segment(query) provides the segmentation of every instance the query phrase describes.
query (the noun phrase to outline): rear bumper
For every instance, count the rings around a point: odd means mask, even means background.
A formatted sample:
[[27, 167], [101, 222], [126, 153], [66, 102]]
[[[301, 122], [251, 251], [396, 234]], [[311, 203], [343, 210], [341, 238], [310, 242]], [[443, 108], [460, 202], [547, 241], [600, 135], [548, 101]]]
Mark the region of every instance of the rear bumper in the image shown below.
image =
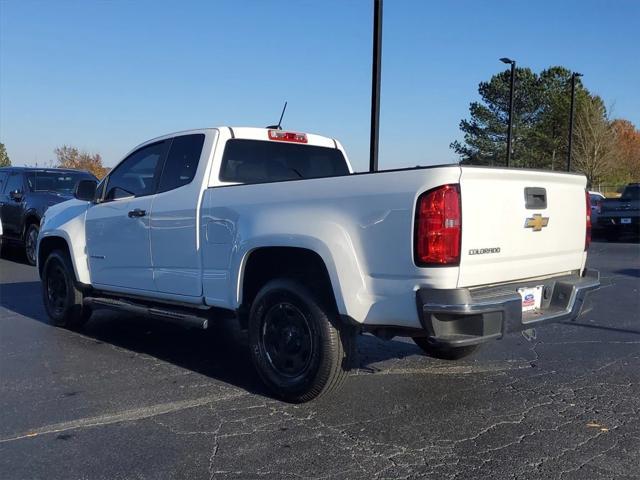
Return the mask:
[[[638, 231], [640, 228], [640, 217], [636, 215], [622, 216], [609, 216], [601, 214], [600, 215], [597, 220], [597, 228], [601, 230], [623, 230]], [[621, 223], [624, 221], [629, 223]]]
[[[507, 333], [529, 329], [545, 323], [556, 322], [575, 319], [580, 314], [587, 292], [599, 288], [599, 272], [590, 269], [582, 276], [572, 275], [479, 289], [420, 289], [417, 293], [418, 308], [422, 325], [429, 339], [435, 344], [452, 347], [478, 344], [494, 339], [500, 338]], [[531, 286], [544, 285], [541, 309], [534, 312], [522, 312], [522, 299], [516, 289]]]

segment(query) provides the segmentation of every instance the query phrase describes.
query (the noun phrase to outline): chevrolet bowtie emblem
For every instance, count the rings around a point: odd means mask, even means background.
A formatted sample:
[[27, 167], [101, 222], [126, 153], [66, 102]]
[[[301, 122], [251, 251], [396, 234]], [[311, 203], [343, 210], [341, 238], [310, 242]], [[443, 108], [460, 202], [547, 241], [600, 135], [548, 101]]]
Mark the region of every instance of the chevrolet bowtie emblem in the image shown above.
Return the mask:
[[542, 228], [547, 226], [549, 222], [549, 217], [544, 217], [540, 214], [534, 214], [532, 218], [527, 218], [525, 222], [525, 228], [531, 228], [535, 231], [540, 231]]

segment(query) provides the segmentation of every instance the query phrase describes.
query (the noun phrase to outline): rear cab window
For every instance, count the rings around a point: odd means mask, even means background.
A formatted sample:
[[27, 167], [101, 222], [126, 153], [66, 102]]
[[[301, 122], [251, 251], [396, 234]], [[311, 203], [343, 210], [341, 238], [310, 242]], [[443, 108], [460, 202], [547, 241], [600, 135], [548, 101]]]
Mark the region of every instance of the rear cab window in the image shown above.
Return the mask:
[[624, 190], [621, 196], [621, 200], [628, 201], [636, 201], [640, 200], [640, 185], [628, 185]]
[[224, 182], [231, 182], [245, 184], [250, 184], [349, 175], [349, 167], [340, 149], [319, 146], [246, 139], [232, 139], [227, 141], [223, 155], [219, 179]]

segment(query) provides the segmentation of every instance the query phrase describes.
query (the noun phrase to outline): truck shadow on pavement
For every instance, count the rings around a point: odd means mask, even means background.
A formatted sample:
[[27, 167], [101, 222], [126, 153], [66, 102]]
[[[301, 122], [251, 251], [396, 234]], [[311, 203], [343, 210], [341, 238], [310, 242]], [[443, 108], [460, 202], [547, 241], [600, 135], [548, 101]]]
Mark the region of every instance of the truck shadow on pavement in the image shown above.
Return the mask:
[[627, 334], [640, 335], [640, 331], [631, 329], [626, 329], [595, 324], [591, 324], [582, 322], [574, 321], [566, 321], [561, 324], [572, 326], [581, 327], [591, 329], [596, 329]]
[[24, 265], [28, 265], [28, 263], [23, 248], [20, 248], [12, 244], [7, 245], [3, 245], [0, 249], [0, 258], [16, 263]]
[[[103, 310], [95, 312], [84, 326], [71, 334], [78, 334], [93, 341], [96, 345], [107, 344], [138, 354], [149, 356], [243, 389], [254, 394], [271, 397], [253, 368], [247, 344], [246, 334], [240, 331], [235, 320], [225, 320], [213, 323], [207, 331], [190, 329], [143, 317], [139, 317]], [[25, 317], [53, 328], [45, 311], [41, 299], [41, 287], [40, 282], [0, 283], [0, 306]], [[416, 345], [400, 341], [382, 341], [368, 335], [358, 337], [359, 361], [352, 369], [367, 369], [370, 365], [390, 359], [401, 359], [408, 356], [422, 354]]]
[[638, 268], [624, 268], [626, 269], [617, 270], [612, 273], [629, 276], [637, 278], [640, 278], [640, 269]]
[[616, 237], [607, 237], [602, 233], [595, 233], [592, 237], [592, 242], [597, 243], [623, 243], [636, 244], [640, 243], [640, 234], [628, 233], [621, 234]]

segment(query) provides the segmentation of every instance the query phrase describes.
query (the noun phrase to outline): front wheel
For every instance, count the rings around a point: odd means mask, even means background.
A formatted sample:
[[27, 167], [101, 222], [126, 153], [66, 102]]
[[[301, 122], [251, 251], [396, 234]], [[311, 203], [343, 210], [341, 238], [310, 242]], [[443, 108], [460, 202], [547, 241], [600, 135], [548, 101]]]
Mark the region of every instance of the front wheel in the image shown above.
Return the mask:
[[269, 282], [259, 291], [252, 305], [249, 318], [249, 342], [253, 361], [258, 373], [267, 386], [278, 396], [289, 402], [305, 402], [338, 389], [343, 384], [355, 344], [355, 335], [352, 330], [340, 324], [336, 310], [326, 305], [301, 283], [288, 279], [277, 279]]
[[83, 304], [83, 294], [75, 287], [75, 277], [70, 260], [66, 252], [56, 250], [49, 255], [43, 268], [42, 287], [43, 299], [46, 312], [56, 326], [68, 328], [78, 328], [88, 320], [91, 312]]
[[426, 337], [415, 337], [412, 341], [424, 351], [426, 355], [434, 358], [446, 360], [457, 360], [468, 356], [474, 353], [478, 349], [479, 345], [473, 345], [457, 347], [448, 347], [431, 343], [430, 343]]
[[30, 224], [27, 229], [25, 233], [25, 238], [24, 242], [25, 246], [25, 253], [26, 259], [29, 265], [34, 266], [36, 265], [37, 255], [37, 243], [39, 232], [39, 226], [35, 224]]

